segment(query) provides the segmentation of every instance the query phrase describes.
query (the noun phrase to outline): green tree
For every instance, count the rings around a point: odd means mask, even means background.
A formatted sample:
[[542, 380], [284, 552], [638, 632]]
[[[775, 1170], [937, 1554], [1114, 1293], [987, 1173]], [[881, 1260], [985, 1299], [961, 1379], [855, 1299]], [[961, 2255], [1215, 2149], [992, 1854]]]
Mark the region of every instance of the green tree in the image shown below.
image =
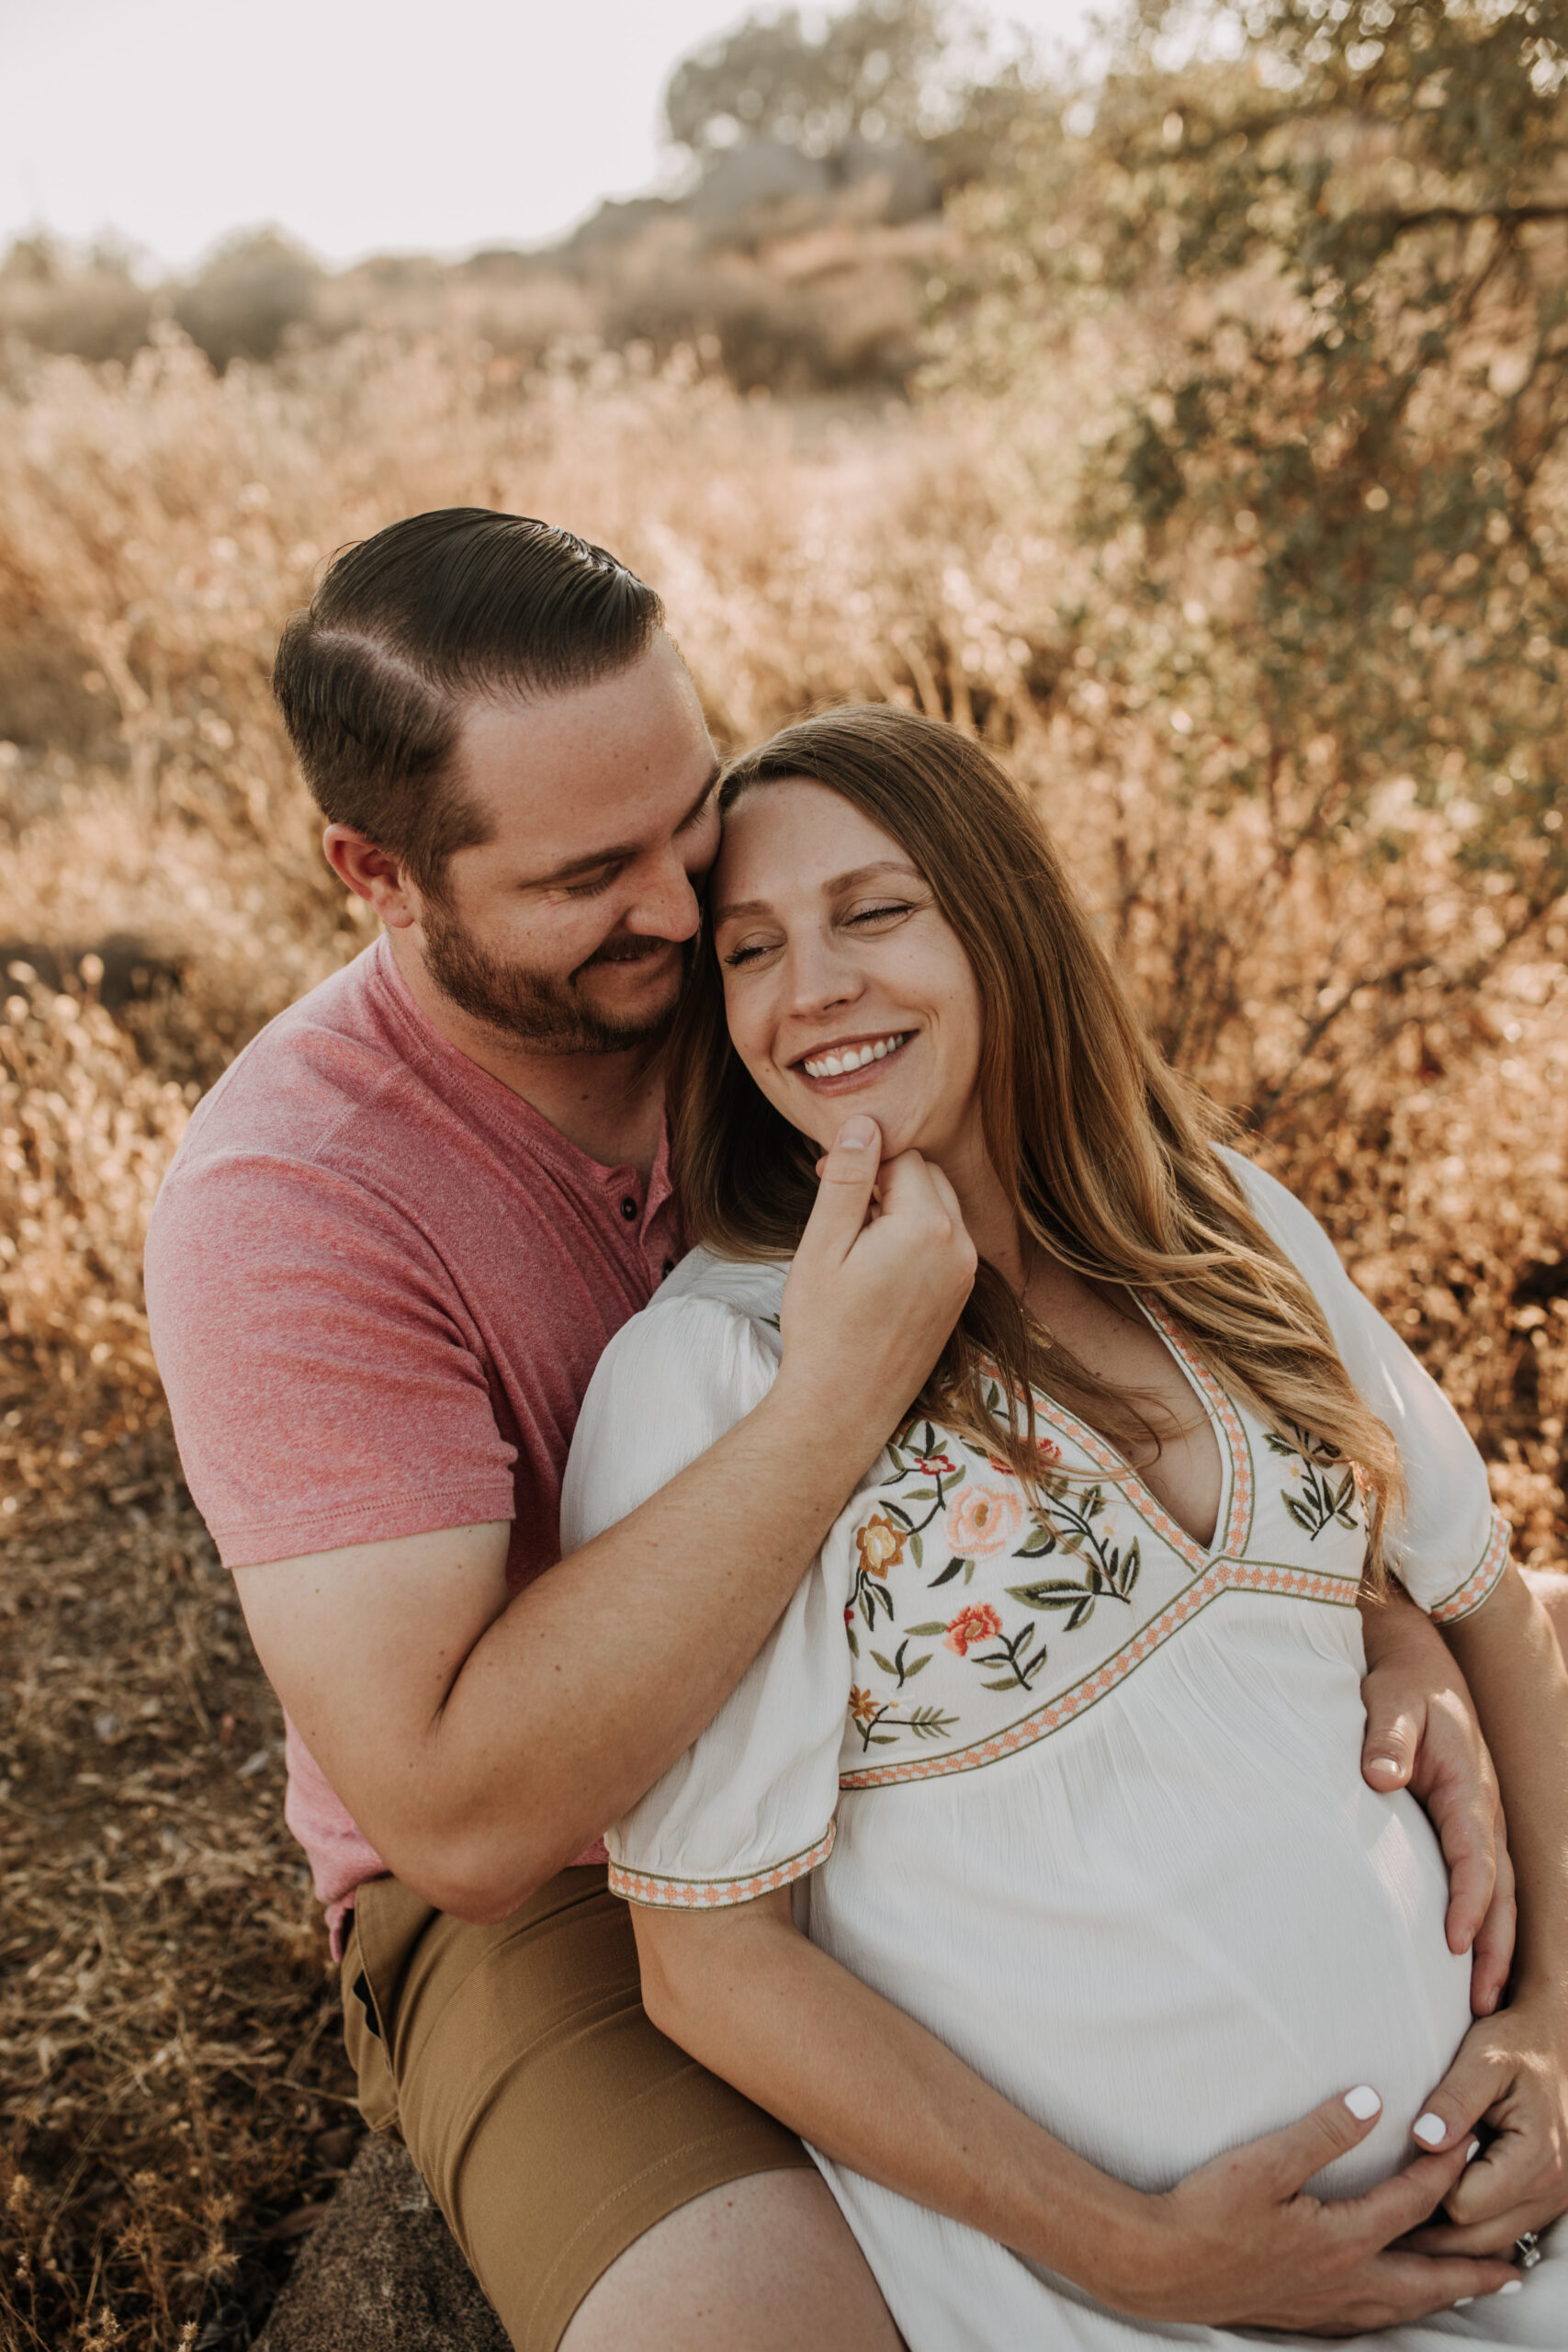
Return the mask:
[[873, 141], [919, 136], [931, 105], [931, 78], [945, 50], [944, 10], [933, 0], [857, 0], [814, 36], [793, 6], [771, 17], [757, 16], [676, 66], [664, 96], [669, 138], [702, 163], [745, 138], [769, 136], [819, 158], [838, 154], [855, 135]]
[[[1279, 869], [1318, 844], [1393, 860], [1405, 839], [1383, 816], [1400, 797], [1444, 821], [1489, 913], [1469, 934], [1477, 959], [1493, 960], [1543, 916], [1568, 885], [1568, 747], [1563, 734], [1568, 616], [1568, 4], [1553, 0], [1247, 0], [1236, 10], [1144, 0], [1125, 27], [1116, 67], [1098, 92], [1044, 96], [1013, 120], [1006, 159], [970, 209], [986, 260], [978, 300], [948, 331], [949, 365], [990, 386], [1022, 382], [1076, 322], [1120, 319], [1124, 364], [1085, 477], [1081, 524], [1116, 560], [1115, 624], [1085, 616], [1100, 675], [1173, 703], [1168, 752], [1183, 791], [1266, 807]], [[1435, 974], [1424, 936], [1363, 942], [1352, 967], [1303, 1023], [1303, 1053], [1369, 986], [1398, 1006], [1425, 978], [1462, 986], [1463, 956]]]

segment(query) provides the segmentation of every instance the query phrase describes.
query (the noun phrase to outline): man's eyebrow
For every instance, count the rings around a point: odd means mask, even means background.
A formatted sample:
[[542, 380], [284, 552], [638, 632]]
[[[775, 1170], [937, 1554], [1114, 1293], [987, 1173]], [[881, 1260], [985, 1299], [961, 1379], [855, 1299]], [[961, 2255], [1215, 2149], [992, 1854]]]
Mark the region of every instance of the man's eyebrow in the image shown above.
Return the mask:
[[[530, 877], [522, 888], [540, 888], [569, 880], [577, 876], [635, 858], [640, 853], [641, 843], [625, 843], [611, 846], [571, 859], [540, 876]], [[673, 831], [678, 834], [685, 832], [698, 818], [708, 802], [721, 771], [716, 760], [696, 798]]]
[[[919, 881], [924, 881], [917, 867], [902, 860], [883, 860], [870, 863], [831, 878], [822, 886], [825, 893], [831, 894], [849, 889], [879, 875], [897, 873]], [[727, 920], [766, 914], [773, 910], [766, 900], [753, 900], [726, 903], [714, 910], [711, 920], [716, 927]]]

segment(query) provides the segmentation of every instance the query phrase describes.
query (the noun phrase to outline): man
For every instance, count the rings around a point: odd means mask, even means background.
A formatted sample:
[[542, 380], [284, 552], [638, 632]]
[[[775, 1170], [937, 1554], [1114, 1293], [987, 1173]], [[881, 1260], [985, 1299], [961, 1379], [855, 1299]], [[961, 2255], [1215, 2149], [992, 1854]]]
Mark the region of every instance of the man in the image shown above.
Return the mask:
[[[599, 1837], [692, 1742], [756, 1653], [840, 1508], [921, 1383], [968, 1292], [975, 1255], [942, 1180], [912, 1155], [881, 1170], [881, 1216], [867, 1224], [879, 1139], [868, 1120], [847, 1123], [786, 1291], [778, 1384], [750, 1417], [622, 1526], [558, 1564], [558, 1493], [579, 1405], [602, 1346], [651, 1295], [683, 1247], [666, 1162], [658, 1050], [699, 924], [698, 888], [716, 850], [715, 761], [696, 695], [652, 592], [602, 550], [528, 519], [463, 509], [411, 518], [342, 555], [281, 642], [275, 685], [338, 876], [381, 917], [377, 945], [269, 1027], [199, 1108], [162, 1195], [148, 1248], [149, 1307], [190, 1486], [236, 1581], [259, 1655], [289, 1715], [290, 1807], [344, 1962], [346, 2030], [368, 2120], [400, 2132], [519, 2346], [890, 2348], [898, 2340], [868, 2272], [797, 2142], [662, 2041], [641, 2013], [629, 1925], [605, 1890]], [[1417, 1770], [1433, 1795], [1469, 1778], [1476, 1803], [1448, 1808], [1457, 1934], [1472, 1937], [1491, 1897], [1490, 1804], [1455, 1687], [1405, 1613], [1385, 1613], [1367, 1770], [1384, 1788]], [[1494, 1905], [1477, 1977], [1500, 1989], [1506, 1907]]]

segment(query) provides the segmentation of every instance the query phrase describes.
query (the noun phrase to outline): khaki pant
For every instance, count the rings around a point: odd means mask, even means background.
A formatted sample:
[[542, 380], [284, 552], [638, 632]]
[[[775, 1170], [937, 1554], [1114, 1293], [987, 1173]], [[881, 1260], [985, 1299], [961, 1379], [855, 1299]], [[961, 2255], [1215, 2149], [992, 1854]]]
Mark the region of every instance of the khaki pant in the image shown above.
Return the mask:
[[582, 2298], [620, 2254], [655, 2223], [693, 2199], [743, 2176], [810, 2165], [799, 2140], [661, 2036], [643, 2013], [633, 1932], [626, 1905], [609, 1894], [603, 1866], [567, 1869], [502, 1925], [474, 1928], [435, 1910], [390, 1877], [360, 1886], [342, 1967], [346, 2041], [367, 2123], [402, 2139], [518, 2352], [553, 2352]]

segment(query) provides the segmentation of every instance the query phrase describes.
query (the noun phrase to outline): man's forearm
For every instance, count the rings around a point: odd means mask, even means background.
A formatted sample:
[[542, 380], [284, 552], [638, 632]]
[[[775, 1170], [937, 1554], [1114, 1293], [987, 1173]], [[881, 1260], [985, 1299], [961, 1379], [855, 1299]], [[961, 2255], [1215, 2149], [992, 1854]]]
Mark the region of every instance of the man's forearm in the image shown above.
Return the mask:
[[747, 1419], [635, 1512], [531, 1583], [481, 1634], [463, 1658], [429, 1726], [420, 1789], [411, 1793], [387, 1857], [400, 1874], [461, 1916], [501, 1917], [631, 1807], [712, 1719], [761, 1647], [886, 1432], [822, 1426], [820, 1411], [782, 1381]]
[[1568, 1674], [1551, 1621], [1518, 1573], [1511, 1568], [1483, 1606], [1449, 1630], [1449, 1640], [1470, 1684], [1501, 1783], [1517, 1886], [1519, 1918], [1515, 1973], [1516, 1997], [1527, 1989], [1563, 2003], [1563, 1953], [1568, 1951]]

